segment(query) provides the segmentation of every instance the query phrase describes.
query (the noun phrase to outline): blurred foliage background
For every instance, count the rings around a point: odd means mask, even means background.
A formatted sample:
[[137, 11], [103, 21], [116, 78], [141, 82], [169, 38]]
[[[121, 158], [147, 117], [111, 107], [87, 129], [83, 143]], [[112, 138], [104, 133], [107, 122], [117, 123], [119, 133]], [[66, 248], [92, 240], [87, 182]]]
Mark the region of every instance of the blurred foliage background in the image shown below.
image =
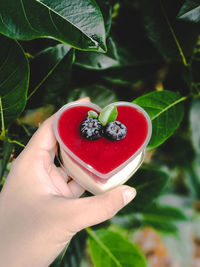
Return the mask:
[[82, 231], [74, 237], [66, 250], [62, 252], [51, 266], [84, 267], [92, 266], [175, 267], [200, 267], [200, 95], [200, 0], [194, 0], [95, 0], [35, 0], [23, 1], [0, 0], [0, 102], [1, 126], [0, 145], [0, 188], [2, 187], [13, 161], [22, 150], [40, 123], [65, 104], [81, 97], [88, 96], [101, 107], [118, 100], [133, 101], [143, 107], [151, 117], [153, 128], [152, 138], [148, 147], [145, 162], [128, 183], [137, 189], [137, 198], [113, 218], [105, 223]]

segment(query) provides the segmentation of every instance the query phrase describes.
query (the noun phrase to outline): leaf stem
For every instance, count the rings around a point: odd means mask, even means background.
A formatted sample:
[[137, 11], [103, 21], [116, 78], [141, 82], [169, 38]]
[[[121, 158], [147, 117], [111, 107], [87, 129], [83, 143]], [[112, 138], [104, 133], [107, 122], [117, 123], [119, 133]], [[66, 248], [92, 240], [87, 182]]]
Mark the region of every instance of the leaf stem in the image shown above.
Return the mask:
[[161, 8], [162, 12], [164, 15], [165, 19], [167, 23], [171, 33], [173, 37], [178, 49], [184, 65], [186, 67], [190, 66], [189, 65], [187, 62], [186, 58], [181, 47], [179, 42], [174, 31], [165, 11], [164, 8], [162, 1], [163, 0], [159, 0], [159, 1]]
[[25, 148], [25, 145], [20, 142], [16, 140], [12, 140], [9, 138], [8, 137], [8, 142], [11, 143], [15, 143], [24, 148]]
[[110, 251], [103, 243], [98, 237], [95, 233], [91, 228], [86, 228], [87, 233], [96, 241], [107, 254], [114, 262], [116, 265], [117, 266], [121, 267], [122, 265], [120, 263], [113, 255]]
[[158, 113], [153, 117], [150, 119], [153, 120], [157, 118], [157, 117], [161, 115], [161, 114], [169, 109], [174, 106], [181, 102], [182, 102], [189, 98], [190, 94], [189, 96], [186, 96], [182, 97], [171, 104]]
[[1, 120], [2, 127], [1, 131], [0, 140], [4, 140], [6, 136], [5, 124], [4, 120], [3, 109], [2, 103], [2, 99], [0, 96], [0, 106]]
[[30, 138], [31, 134], [27, 128], [23, 123], [23, 121], [22, 123], [20, 119], [15, 120], [17, 121], [18, 125], [20, 125], [23, 129], [27, 135], [28, 136], [29, 136]]

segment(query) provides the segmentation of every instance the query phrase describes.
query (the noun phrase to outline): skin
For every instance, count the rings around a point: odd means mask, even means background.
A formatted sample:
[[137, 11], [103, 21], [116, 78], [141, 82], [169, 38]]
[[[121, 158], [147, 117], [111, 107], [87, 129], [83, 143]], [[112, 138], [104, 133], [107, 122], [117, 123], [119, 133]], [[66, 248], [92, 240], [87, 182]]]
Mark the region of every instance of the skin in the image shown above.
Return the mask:
[[[78, 198], [83, 194], [84, 190], [81, 186], [74, 181], [66, 182], [67, 178], [62, 169], [54, 165], [54, 161], [56, 146], [56, 140], [52, 128], [53, 122], [55, 118], [55, 114], [42, 124], [30, 140], [26, 147], [14, 162], [0, 195], [0, 266], [15, 267], [45, 267], [49, 265], [64, 248], [73, 236], [79, 231], [85, 228], [102, 222], [112, 217], [135, 197], [136, 193], [135, 189], [124, 185], [118, 187], [104, 194], [90, 197]], [[89, 101], [87, 97], [84, 101]]]

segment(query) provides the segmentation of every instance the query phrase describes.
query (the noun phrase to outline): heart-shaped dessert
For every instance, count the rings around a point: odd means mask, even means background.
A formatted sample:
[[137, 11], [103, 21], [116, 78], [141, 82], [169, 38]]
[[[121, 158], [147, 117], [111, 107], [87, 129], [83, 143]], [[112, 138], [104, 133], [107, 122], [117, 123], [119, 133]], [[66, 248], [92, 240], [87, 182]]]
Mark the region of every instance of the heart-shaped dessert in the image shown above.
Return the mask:
[[86, 189], [94, 194], [98, 194], [106, 191], [126, 182], [139, 167], [143, 161], [145, 149], [150, 139], [152, 130], [151, 121], [147, 113], [139, 106], [135, 104], [127, 102], [116, 102], [111, 105], [115, 107], [117, 114], [116, 122], [124, 127], [126, 131], [121, 140], [111, 140], [105, 132], [110, 129], [115, 131], [115, 137], [120, 128], [113, 129], [113, 121], [109, 129], [106, 125], [101, 125], [99, 121], [101, 131], [101, 136], [97, 136], [98, 139], [87, 139], [82, 135], [81, 128], [88, 126], [90, 129], [90, 119], [87, 126], [82, 123], [88, 118], [88, 112], [96, 114], [100, 118], [101, 108], [94, 104], [89, 102], [73, 102], [64, 106], [58, 111], [54, 126], [54, 131], [61, 149], [61, 155], [64, 167], [69, 175]]

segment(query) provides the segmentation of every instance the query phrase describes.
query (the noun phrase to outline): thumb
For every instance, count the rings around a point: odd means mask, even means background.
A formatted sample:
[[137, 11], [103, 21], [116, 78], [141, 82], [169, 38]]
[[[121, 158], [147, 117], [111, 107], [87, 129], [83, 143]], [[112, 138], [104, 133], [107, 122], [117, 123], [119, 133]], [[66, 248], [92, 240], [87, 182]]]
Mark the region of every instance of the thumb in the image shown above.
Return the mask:
[[124, 185], [122, 185], [114, 189], [101, 195], [83, 198], [74, 200], [75, 202], [73, 207], [76, 211], [76, 216], [74, 216], [74, 226], [77, 227], [77, 231], [82, 229], [102, 222], [114, 216], [117, 212], [131, 201], [136, 195], [136, 191], [134, 188]]

